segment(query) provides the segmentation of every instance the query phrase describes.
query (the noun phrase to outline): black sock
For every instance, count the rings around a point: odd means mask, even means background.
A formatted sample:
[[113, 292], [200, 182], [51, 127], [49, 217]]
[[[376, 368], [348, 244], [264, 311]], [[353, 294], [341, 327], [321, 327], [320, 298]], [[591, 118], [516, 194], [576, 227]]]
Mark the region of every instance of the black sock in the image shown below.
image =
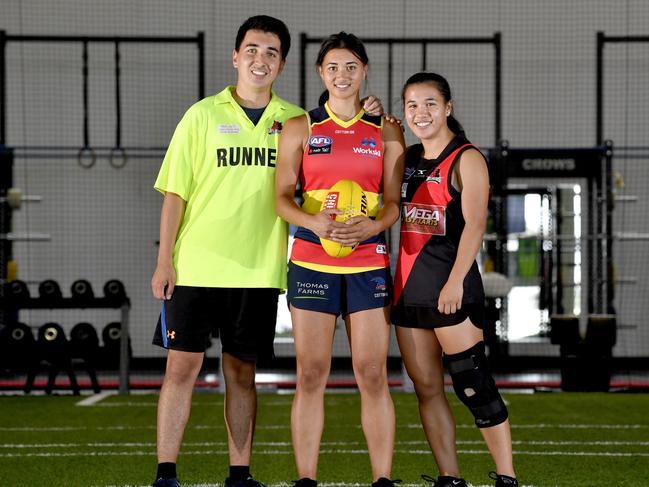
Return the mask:
[[176, 463], [168, 462], [159, 463], [157, 467], [157, 473], [156, 478], [162, 478], [169, 479], [177, 477], [176, 468]]
[[229, 476], [230, 480], [234, 482], [248, 479], [250, 476], [250, 471], [249, 466], [229, 466]]

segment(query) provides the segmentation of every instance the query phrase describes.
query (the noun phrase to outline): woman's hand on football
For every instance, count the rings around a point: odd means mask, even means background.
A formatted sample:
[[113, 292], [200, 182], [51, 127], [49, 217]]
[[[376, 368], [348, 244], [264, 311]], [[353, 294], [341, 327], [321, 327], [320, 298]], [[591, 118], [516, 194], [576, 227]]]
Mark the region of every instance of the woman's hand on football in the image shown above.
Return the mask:
[[311, 217], [311, 221], [308, 228], [315, 233], [318, 237], [333, 240], [332, 236], [336, 230], [345, 227], [345, 223], [339, 222], [334, 219], [335, 215], [342, 214], [342, 211], [337, 209], [325, 209]]
[[331, 239], [332, 240], [346, 246], [352, 246], [361, 242], [379, 233], [380, 232], [379, 223], [365, 216], [354, 216], [345, 221], [342, 227], [337, 227], [333, 232]]

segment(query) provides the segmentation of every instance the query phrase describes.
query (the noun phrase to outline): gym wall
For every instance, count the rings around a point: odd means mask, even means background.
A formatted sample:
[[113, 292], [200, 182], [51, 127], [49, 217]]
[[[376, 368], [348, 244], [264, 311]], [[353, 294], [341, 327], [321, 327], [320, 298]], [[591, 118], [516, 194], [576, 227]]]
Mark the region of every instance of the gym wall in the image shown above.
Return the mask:
[[[285, 0], [221, 2], [207, 1], [80, 1], [2, 1], [0, 28], [11, 34], [194, 36], [200, 30], [206, 35], [206, 95], [234, 82], [231, 54], [237, 27], [250, 15], [264, 13], [284, 19], [293, 34], [293, 46], [284, 72], [274, 87], [279, 95], [298, 104], [300, 32], [316, 37], [344, 30], [365, 37], [482, 37], [502, 33], [502, 134], [513, 147], [593, 147], [596, 143], [596, 32], [622, 36], [648, 35], [649, 3], [642, 0], [586, 0], [533, 2], [464, 0], [455, 2], [359, 0], [351, 3], [342, 0], [293, 2]], [[106, 157], [99, 157], [91, 169], [80, 168], [74, 152], [32, 148], [51, 146], [83, 147], [82, 53], [80, 44], [27, 43], [12, 42], [6, 48], [6, 146], [17, 147], [13, 185], [43, 198], [41, 203], [27, 203], [13, 214], [13, 232], [50, 234], [50, 240], [13, 243], [19, 278], [28, 282], [34, 295], [39, 282], [50, 277], [60, 282], [65, 294], [74, 279], [87, 278], [98, 293], [107, 278], [122, 279], [132, 303], [131, 331], [135, 357], [161, 356], [162, 352], [149, 344], [161, 305], [151, 297], [149, 282], [155, 265], [161, 197], [152, 187], [164, 152], [155, 150], [130, 156], [124, 168], [111, 168]], [[649, 234], [649, 200], [644, 189], [649, 186], [649, 92], [649, 43], [607, 45], [605, 52], [604, 91], [604, 139], [612, 139], [616, 147], [646, 147], [614, 157], [615, 189], [618, 200], [614, 215], [614, 232]], [[122, 145], [164, 149], [185, 109], [197, 99], [197, 49], [188, 45], [122, 45], [121, 87]], [[427, 48], [426, 67], [447, 77], [454, 91], [456, 113], [473, 142], [485, 148], [495, 147], [494, 50], [487, 46], [437, 45]], [[649, 348], [649, 329], [642, 319], [649, 314], [649, 240], [615, 242], [616, 306], [620, 328], [615, 356], [647, 356]], [[109, 147], [115, 145], [114, 50], [111, 44], [89, 46], [89, 145]], [[387, 47], [368, 46], [371, 65], [367, 92], [380, 96], [387, 110], [401, 117], [400, 88], [407, 77], [420, 69], [422, 54], [418, 46], [394, 45], [391, 95], [388, 91]], [[66, 330], [79, 321], [89, 321], [99, 327], [118, 318], [113, 311], [27, 311], [21, 311], [21, 321], [37, 326], [47, 321], [59, 321]], [[307, 108], [315, 105], [321, 86], [313, 67], [318, 45], [307, 48]], [[513, 352], [558, 355], [556, 347], [522, 342]]]

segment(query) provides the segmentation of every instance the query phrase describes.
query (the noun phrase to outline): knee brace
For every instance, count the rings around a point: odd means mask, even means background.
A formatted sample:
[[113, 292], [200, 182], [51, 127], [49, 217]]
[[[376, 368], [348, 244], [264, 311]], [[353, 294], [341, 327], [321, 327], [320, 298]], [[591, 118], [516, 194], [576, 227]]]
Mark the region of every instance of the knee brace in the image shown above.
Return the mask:
[[467, 350], [456, 354], [443, 355], [443, 361], [444, 365], [450, 374], [452, 379], [454, 389], [459, 399], [469, 408], [475, 419], [475, 424], [480, 428], [495, 426], [505, 421], [508, 416], [508, 411], [499, 393], [489, 369], [485, 349], [484, 342], [480, 342]]

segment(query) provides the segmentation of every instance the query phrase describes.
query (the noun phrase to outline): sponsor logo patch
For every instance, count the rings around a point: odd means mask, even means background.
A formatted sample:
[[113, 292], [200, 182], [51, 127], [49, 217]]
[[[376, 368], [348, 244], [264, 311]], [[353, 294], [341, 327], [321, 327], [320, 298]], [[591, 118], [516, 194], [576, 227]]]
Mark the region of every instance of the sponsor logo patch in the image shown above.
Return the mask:
[[176, 332], [172, 330], [167, 330], [166, 335], [168, 339], [173, 340], [175, 339]]
[[324, 297], [327, 293], [329, 286], [327, 283], [321, 283], [307, 282], [297, 281], [296, 284], [297, 296], [305, 296]]
[[376, 247], [376, 253], [379, 254], [387, 254], [387, 245], [383, 244], [377, 244]]
[[404, 179], [409, 179], [415, 172], [416, 171], [415, 168], [411, 167], [406, 167], [405, 170], [404, 175]]
[[268, 130], [268, 134], [271, 135], [280, 134], [282, 130], [282, 126], [283, 127], [281, 122], [275, 120], [272, 125], [270, 129]]
[[445, 207], [440, 205], [432, 205], [409, 203], [404, 203], [402, 206], [402, 224], [401, 231], [435, 235], [445, 235]]
[[379, 158], [382, 154], [381, 150], [376, 148], [377, 144], [375, 139], [371, 137], [364, 137], [361, 141], [361, 147], [353, 147], [352, 149], [355, 154], [358, 154], [368, 156], [375, 158]]
[[438, 184], [442, 183], [442, 178], [440, 175], [440, 169], [436, 168], [431, 175], [426, 178], [426, 182], [432, 182]]
[[331, 138], [327, 136], [321, 135], [314, 135], [309, 138], [308, 146], [309, 145], [308, 155], [323, 154], [330, 154], [331, 152], [333, 142]]
[[236, 134], [240, 133], [240, 126], [236, 124], [221, 124], [218, 129], [219, 133], [226, 134]]
[[370, 137], [367, 137], [362, 139], [361, 144], [362, 146], [372, 148], [370, 149], [374, 149], [376, 146], [376, 141], [374, 138]]
[[388, 296], [388, 291], [387, 293], [388, 288], [385, 279], [381, 277], [376, 277], [370, 280], [375, 286], [374, 291], [374, 298], [383, 298]]

